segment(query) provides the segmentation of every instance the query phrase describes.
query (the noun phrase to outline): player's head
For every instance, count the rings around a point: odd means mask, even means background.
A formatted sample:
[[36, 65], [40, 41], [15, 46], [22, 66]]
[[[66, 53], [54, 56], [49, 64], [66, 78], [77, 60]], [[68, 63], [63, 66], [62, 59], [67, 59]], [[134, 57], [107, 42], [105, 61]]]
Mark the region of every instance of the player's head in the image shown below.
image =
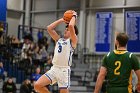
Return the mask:
[[9, 77], [7, 81], [7, 82], [11, 84], [12, 82], [13, 84], [13, 80], [12, 77]]
[[27, 34], [29, 35], [26, 35], [22, 38], [24, 38], [24, 42], [27, 43], [27, 44], [32, 42], [33, 40], [33, 38], [31, 34]]
[[39, 74], [40, 72], [40, 68], [38, 66], [36, 69], [36, 73]]
[[129, 39], [127, 34], [125, 33], [118, 33], [116, 37], [116, 40], [115, 45], [121, 47], [126, 47], [127, 43]]
[[0, 23], [0, 27], [3, 27], [3, 23], [1, 21]]
[[[66, 25], [66, 30], [65, 28], [64, 36], [65, 38], [69, 38], [70, 36], [70, 32], [68, 28], [68, 25]], [[78, 35], [78, 29], [76, 25], [74, 26], [75, 32], [75, 34]]]

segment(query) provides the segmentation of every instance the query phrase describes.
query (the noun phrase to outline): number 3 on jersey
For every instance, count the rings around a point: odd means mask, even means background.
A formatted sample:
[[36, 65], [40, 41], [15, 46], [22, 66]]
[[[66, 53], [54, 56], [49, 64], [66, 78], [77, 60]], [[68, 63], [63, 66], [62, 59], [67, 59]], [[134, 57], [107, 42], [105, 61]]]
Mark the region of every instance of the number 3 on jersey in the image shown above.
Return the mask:
[[61, 44], [59, 44], [58, 49], [58, 53], [61, 53], [62, 52], [62, 48]]
[[117, 66], [114, 70], [114, 74], [116, 75], [120, 75], [120, 72], [117, 70], [119, 70], [121, 66], [121, 62], [120, 61], [116, 61], [115, 64], [115, 66]]

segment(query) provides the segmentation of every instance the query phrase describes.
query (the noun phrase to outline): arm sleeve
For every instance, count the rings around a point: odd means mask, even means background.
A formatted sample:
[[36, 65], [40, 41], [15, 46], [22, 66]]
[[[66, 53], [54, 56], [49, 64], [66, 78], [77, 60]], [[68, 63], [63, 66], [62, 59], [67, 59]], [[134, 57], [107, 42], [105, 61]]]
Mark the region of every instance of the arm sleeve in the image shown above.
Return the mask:
[[105, 55], [102, 61], [102, 66], [106, 68], [107, 68], [107, 60], [106, 62], [107, 58], [107, 54], [106, 57]]
[[131, 59], [132, 63], [132, 67], [135, 71], [139, 69], [140, 69], [140, 63], [137, 57], [135, 56], [137, 55], [132, 54]]

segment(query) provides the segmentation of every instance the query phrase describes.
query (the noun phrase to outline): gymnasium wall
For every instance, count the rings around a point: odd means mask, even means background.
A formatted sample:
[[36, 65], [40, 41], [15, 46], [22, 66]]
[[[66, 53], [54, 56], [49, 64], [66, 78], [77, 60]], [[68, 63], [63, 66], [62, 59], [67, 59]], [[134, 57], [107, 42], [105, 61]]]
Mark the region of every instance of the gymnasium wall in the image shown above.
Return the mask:
[[[140, 4], [139, 0], [84, 0], [86, 1], [82, 0], [33, 0], [32, 9], [30, 12], [32, 16], [32, 20], [31, 22], [32, 26], [43, 27], [50, 24], [51, 23], [62, 16], [65, 10], [66, 11], [68, 9], [73, 9], [77, 11], [79, 15], [78, 22], [77, 22], [79, 30], [81, 31], [78, 31], [83, 33], [84, 34], [80, 34], [79, 39], [80, 39], [79, 42], [82, 46], [83, 47], [89, 48], [90, 52], [94, 52], [95, 48], [94, 49], [94, 44], [95, 26], [95, 21], [96, 21], [95, 17], [95, 13], [98, 12], [113, 12], [113, 27], [112, 25], [113, 31], [118, 31], [122, 32], [125, 30], [124, 26], [124, 12], [130, 10], [138, 10], [137, 7], [140, 6]], [[8, 0], [8, 9], [12, 9], [13, 10], [8, 10], [8, 16], [7, 20], [9, 24], [9, 34], [16, 34], [18, 24], [21, 24], [23, 20], [22, 19], [22, 15], [24, 11], [22, 11], [23, 1], [24, 0]], [[59, 26], [58, 25], [57, 30], [62, 32], [63, 34], [64, 28], [64, 24], [63, 24]], [[17, 14], [13, 16], [12, 17], [12, 13]], [[83, 25], [85, 25], [85, 28], [83, 28]], [[28, 18], [25, 19], [28, 20]], [[12, 11], [15, 10], [17, 11]], [[113, 41], [112, 44], [114, 43]], [[85, 20], [84, 18], [85, 16]], [[81, 23], [82, 21], [82, 25]]]
[[125, 5], [128, 6], [132, 6], [130, 7], [135, 6], [139, 6], [140, 4], [139, 0], [91, 0], [94, 2], [92, 6], [97, 7], [102, 7], [106, 6], [109, 7], [109, 6], [113, 8], [113, 7], [118, 6], [118, 7], [121, 6]]
[[[33, 26], [35, 26], [44, 27], [48, 25], [54, 21], [62, 17], [65, 10], [66, 11], [68, 9], [75, 9], [79, 8], [80, 4], [80, 0], [74, 0], [73, 2], [70, 0], [44, 0], [38, 1], [40, 0], [32, 0], [34, 1], [33, 6], [34, 7], [32, 11], [33, 11], [32, 14], [33, 15], [32, 22]], [[62, 31], [62, 34], [64, 30], [64, 26], [63, 26], [64, 24], [61, 25], [59, 25], [57, 29], [58, 31]]]
[[9, 31], [8, 29], [9, 32], [8, 33], [9, 35], [13, 35], [17, 36], [18, 25], [21, 23], [22, 23], [21, 20], [22, 12], [21, 11], [23, 6], [23, 2], [22, 4], [23, 0], [7, 0], [7, 17], [8, 27]]
[[[90, 49], [90, 52], [94, 52], [95, 50], [94, 44], [93, 43], [95, 42], [94, 39], [95, 38], [94, 35], [96, 29], [94, 28], [96, 28], [95, 21], [96, 23], [95, 13], [98, 12], [113, 12], [113, 24], [112, 29], [113, 27], [113, 34], [116, 31], [123, 32], [125, 31], [124, 12], [127, 11], [138, 11], [138, 8], [136, 7], [140, 6], [140, 4], [139, 0], [90, 0], [89, 3], [89, 5], [86, 11], [90, 11], [89, 12], [87, 15], [87, 22], [86, 31], [88, 34], [86, 36], [86, 47]], [[115, 42], [110, 43], [113, 45], [114, 43]], [[114, 36], [111, 38], [114, 39]]]
[[8, 30], [9, 28], [8, 33], [10, 35], [12, 35], [17, 36], [18, 26], [20, 22], [21, 14], [16, 12], [8, 11], [7, 15], [8, 19], [7, 17], [8, 25]]
[[10, 9], [21, 10], [21, 9], [22, 3], [21, 5], [22, 0], [7, 0], [7, 8]]
[[38, 0], [32, 0], [34, 1], [33, 6], [33, 10], [31, 11], [35, 11], [31, 14], [33, 15], [32, 22], [33, 26], [45, 27], [47, 25], [51, 22], [55, 20], [56, 20], [56, 13], [55, 12], [51, 12], [51, 10], [56, 10], [56, 0], [40, 0], [42, 1]]
[[126, 0], [126, 5], [136, 6], [140, 6], [140, 1], [138, 0]]

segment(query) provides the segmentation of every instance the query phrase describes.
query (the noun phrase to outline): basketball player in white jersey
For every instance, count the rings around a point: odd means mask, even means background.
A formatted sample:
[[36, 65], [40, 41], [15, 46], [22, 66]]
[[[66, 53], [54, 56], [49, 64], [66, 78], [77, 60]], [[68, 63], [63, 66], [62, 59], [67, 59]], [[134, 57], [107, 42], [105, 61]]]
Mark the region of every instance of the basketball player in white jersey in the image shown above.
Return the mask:
[[47, 27], [48, 32], [51, 37], [55, 40], [56, 44], [55, 47], [54, 56], [52, 61], [53, 65], [50, 70], [40, 77], [37, 82], [36, 82], [34, 86], [36, 91], [40, 93], [50, 93], [46, 87], [44, 86], [51, 84], [53, 84], [57, 82], [58, 84], [59, 90], [60, 88], [60, 93], [69, 93], [70, 81], [70, 74], [71, 70], [70, 68], [72, 60], [72, 56], [73, 52], [76, 47], [78, 40], [77, 38], [78, 30], [75, 24], [77, 15], [75, 11], [73, 11], [73, 16], [68, 25], [67, 25], [64, 33], [64, 37], [62, 38], [58, 35], [54, 29], [61, 23], [69, 23], [62, 18], [58, 20], [57, 20], [48, 26]]

